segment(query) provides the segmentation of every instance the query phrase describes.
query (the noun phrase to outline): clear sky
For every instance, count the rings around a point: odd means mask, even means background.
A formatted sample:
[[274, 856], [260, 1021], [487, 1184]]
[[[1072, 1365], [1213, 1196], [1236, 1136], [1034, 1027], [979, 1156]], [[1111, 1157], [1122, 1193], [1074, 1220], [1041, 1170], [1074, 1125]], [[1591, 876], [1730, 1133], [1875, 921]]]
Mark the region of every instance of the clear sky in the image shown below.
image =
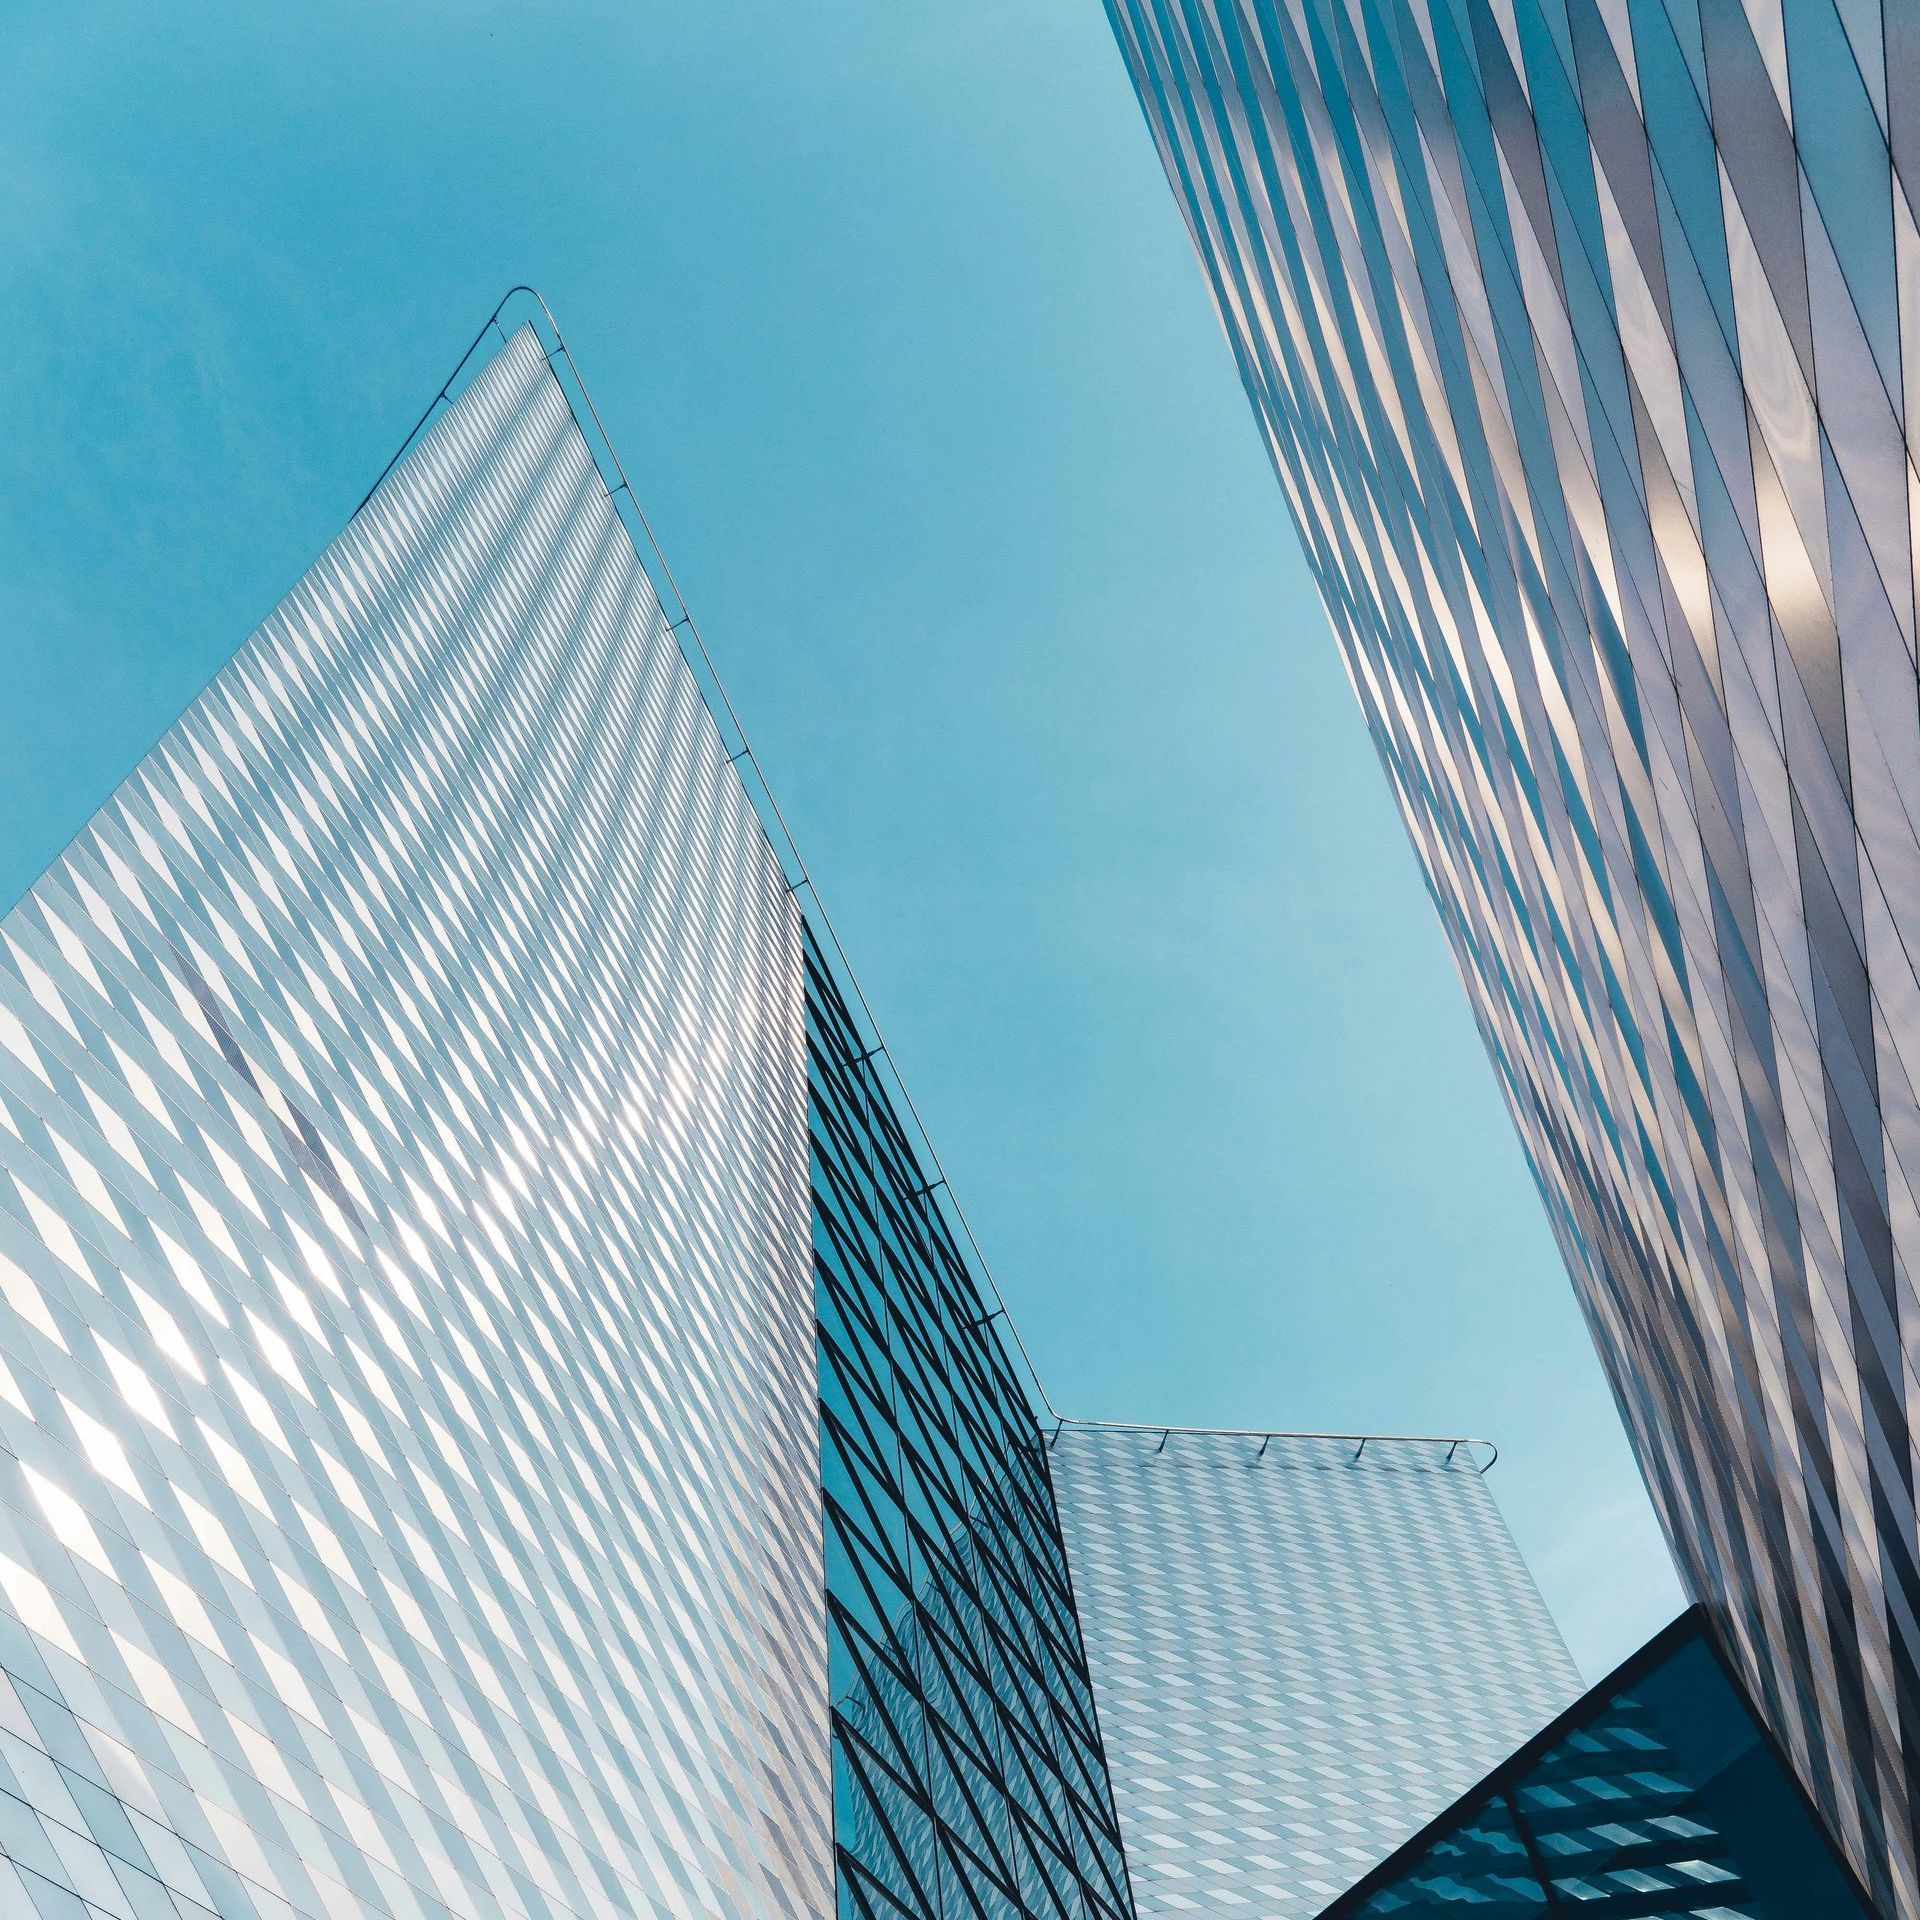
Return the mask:
[[341, 525], [505, 288], [525, 279], [547, 294], [759, 750], [1056, 1404], [1078, 1415], [1178, 1423], [1491, 1434], [1498, 1494], [1585, 1671], [1596, 1676], [1681, 1604], [1638, 1478], [1097, 0], [722, 0], [712, 3], [103, 6], [67, 0], [0, 24], [0, 500], [0, 903], [15, 898]]

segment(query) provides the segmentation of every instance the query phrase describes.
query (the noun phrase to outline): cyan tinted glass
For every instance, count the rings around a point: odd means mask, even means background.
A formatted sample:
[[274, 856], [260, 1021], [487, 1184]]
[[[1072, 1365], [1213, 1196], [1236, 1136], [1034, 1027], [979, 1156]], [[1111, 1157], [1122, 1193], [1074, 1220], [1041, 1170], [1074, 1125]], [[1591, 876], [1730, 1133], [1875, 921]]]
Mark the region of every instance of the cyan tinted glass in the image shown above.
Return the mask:
[[52, 1920], [329, 1916], [816, 1916], [832, 1901], [813, 1314], [808, 1266], [801, 945], [797, 910], [539, 343], [521, 331], [502, 347], [227, 668], [0, 927], [0, 1913]]
[[1328, 1910], [1326, 1920], [1412, 1920], [1429, 1913], [1469, 1913], [1480, 1920], [1799, 1920], [1870, 1920], [1796, 1787], [1779, 1763], [1693, 1617], [1630, 1667], [1639, 1669], [1594, 1690], [1539, 1746], [1510, 1763], [1355, 1893]]
[[1029, 1401], [1010, 1367], [972, 1269], [902, 1128], [877, 1064], [809, 927], [805, 938], [836, 1832], [842, 1917], [1101, 1920], [1133, 1913], [1046, 1455]]
[[1920, 704], [1914, 576], [1920, 481], [1908, 444], [1920, 385], [1920, 9], [1837, 0], [1108, 0], [1108, 7], [1485, 1038], [1675, 1550], [1806, 1783], [1880, 1896], [1919, 1916], [1920, 1596], [1912, 1357], [1920, 1331]]
[[1173, 1432], [1064, 1423], [1049, 1454], [1137, 1908], [1143, 1920], [1170, 1920], [1194, 1912], [1309, 1920], [1579, 1695], [1579, 1678], [1492, 1497], [1479, 1444]]

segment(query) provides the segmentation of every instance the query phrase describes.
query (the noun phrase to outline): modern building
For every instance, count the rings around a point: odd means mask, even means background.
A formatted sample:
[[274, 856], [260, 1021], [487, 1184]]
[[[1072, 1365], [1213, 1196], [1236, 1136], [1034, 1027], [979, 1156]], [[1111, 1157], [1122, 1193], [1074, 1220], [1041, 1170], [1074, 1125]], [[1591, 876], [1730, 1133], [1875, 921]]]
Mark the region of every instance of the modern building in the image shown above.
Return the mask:
[[1492, 1452], [1484, 1443], [1114, 1427], [1067, 1421], [1052, 1435], [1050, 1461], [1140, 1920], [1197, 1914], [1309, 1920], [1562, 1710], [1581, 1690], [1573, 1665], [1494, 1504], [1485, 1476]]
[[1475, 1444], [1269, 1441], [1041, 1425], [997, 1324], [1002, 1310], [683, 607], [665, 608], [641, 555], [650, 537], [544, 306], [512, 296], [344, 532], [0, 926], [0, 1912], [73, 1920], [654, 1916], [658, 1920], [1121, 1920], [1237, 1900], [1276, 1920], [1350, 1882], [1571, 1696], [1572, 1671], [1486, 1494]]
[[635, 549], [628, 493], [542, 306], [512, 300], [351, 524], [0, 927], [0, 1911], [41, 1916], [645, 1916], [1026, 1915], [1118, 1920], [1132, 1911], [1039, 1429], [864, 1025], [743, 783], [743, 744], [722, 732]]
[[1770, 1729], [1881, 1906], [1919, 1916], [1920, 1596], [1913, 1418], [1920, 1248], [1920, 699], [1914, 561], [1920, 479], [1908, 446], [1920, 300], [1914, 15], [1823, 0], [1409, 0], [1389, 7], [1321, 0], [1107, 0], [1120, 43], [1669, 1539]]
[[1321, 1920], [1408, 1920], [1470, 1911], [1479, 1920], [1696, 1920], [1701, 1914], [1751, 1920], [1867, 1920], [1870, 1911], [1774, 1746], [1755, 1721], [1696, 1608], [1666, 1629], [1326, 1910]]

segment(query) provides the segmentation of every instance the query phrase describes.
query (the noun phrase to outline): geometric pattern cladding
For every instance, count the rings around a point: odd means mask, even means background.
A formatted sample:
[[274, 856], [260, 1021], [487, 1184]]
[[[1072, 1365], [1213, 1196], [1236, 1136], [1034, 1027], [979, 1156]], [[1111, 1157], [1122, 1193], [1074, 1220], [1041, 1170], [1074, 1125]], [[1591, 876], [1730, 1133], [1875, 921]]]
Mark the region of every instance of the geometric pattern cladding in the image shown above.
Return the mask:
[[1050, 1455], [1136, 1900], [1141, 1918], [1242, 1913], [1256, 1920], [1309, 1920], [1579, 1694], [1579, 1679], [1492, 1498], [1471, 1444], [1112, 1428], [1065, 1422]]
[[1416, 1920], [1431, 1914], [1498, 1920], [1869, 1920], [1867, 1908], [1713, 1649], [1698, 1609], [1672, 1625], [1325, 1913], [1321, 1920]]
[[1878, 1903], [1920, 1916], [1920, 1582], [1913, 1354], [1920, 1349], [1920, 728], [1915, 589], [1920, 483], [1908, 437], [1920, 416], [1920, 8], [1830, 0], [1109, 0], [1109, 10], [1384, 764], [1670, 1540], [1767, 1723]]
[[976, 1279], [880, 1078], [880, 1050], [861, 1030], [809, 926], [805, 932], [836, 1840], [842, 1920], [1129, 1920], [1134, 1912], [1042, 1436]]
[[0, 1911], [52, 1920], [286, 1916], [808, 1916], [829, 1911], [831, 1867], [799, 913], [536, 337], [510, 339], [0, 928]]

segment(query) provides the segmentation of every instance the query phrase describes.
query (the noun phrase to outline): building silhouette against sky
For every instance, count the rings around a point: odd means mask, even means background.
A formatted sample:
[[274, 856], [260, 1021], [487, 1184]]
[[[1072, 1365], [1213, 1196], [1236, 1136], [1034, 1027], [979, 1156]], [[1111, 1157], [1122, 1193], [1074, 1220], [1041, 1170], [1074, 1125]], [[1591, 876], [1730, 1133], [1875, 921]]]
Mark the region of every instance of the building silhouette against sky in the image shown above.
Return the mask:
[[1183, 1435], [1062, 1423], [1014, 1366], [997, 1297], [676, 593], [663, 607], [632, 497], [543, 305], [509, 299], [349, 526], [0, 927], [0, 1908], [56, 1916], [825, 1916], [851, 1920], [1117, 1920], [1225, 1906], [1304, 1916], [1365, 1872], [1564, 1704], [1575, 1680], [1488, 1494], [1477, 1443]]
[[[1182, 1441], [1137, 1488], [1137, 1445], [1039, 1422], [986, 1275], [710, 671], [640, 560], [644, 526], [544, 306], [514, 296], [347, 528], [0, 927], [0, 1910], [55, 1917], [826, 1916], [852, 1920], [1130, 1920], [1137, 1909], [1055, 1483], [1070, 1494], [1117, 1718], [1137, 1760], [1154, 1719], [1236, 1728], [1234, 1658], [1275, 1614], [1299, 1650], [1346, 1604], [1422, 1630], [1417, 1671], [1396, 1626], [1340, 1667], [1339, 1727], [1309, 1724], [1273, 1661], [1260, 1670], [1272, 1747], [1246, 1756], [1256, 1795], [1316, 1778], [1285, 1839], [1296, 1854], [1367, 1801], [1370, 1821], [1328, 1840], [1327, 1886], [1350, 1882], [1565, 1700], [1573, 1678], [1466, 1446], [1398, 1474], [1391, 1446], [1359, 1465], [1277, 1437], [1247, 1512], [1191, 1483], [1206, 1443]], [[1174, 1621], [1147, 1601], [1178, 1576], [1206, 1633], [1143, 1694], [1125, 1666]], [[1504, 1675], [1473, 1726], [1385, 1732], [1402, 1708], [1480, 1693], [1490, 1649]], [[1459, 1572], [1472, 1620], [1403, 1587], [1410, 1553]], [[1224, 1878], [1261, 1873], [1257, 1822], [1207, 1841]], [[1359, 1784], [1376, 1730], [1407, 1808]], [[1180, 1562], [1182, 1516], [1211, 1526], [1207, 1576]], [[1343, 1546], [1310, 1596], [1304, 1563], [1338, 1534]]]
[[1674, 1550], [1797, 1772], [1881, 1902], [1916, 1915], [1915, 1758], [1920, 1752], [1920, 1598], [1911, 1417], [1920, 1247], [1920, 738], [1913, 564], [1920, 484], [1905, 441], [1917, 362], [1920, 69], [1912, 12], [1800, 0], [1406, 0], [1402, 3], [1109, 0], [1109, 11], [1507, 1099]]

